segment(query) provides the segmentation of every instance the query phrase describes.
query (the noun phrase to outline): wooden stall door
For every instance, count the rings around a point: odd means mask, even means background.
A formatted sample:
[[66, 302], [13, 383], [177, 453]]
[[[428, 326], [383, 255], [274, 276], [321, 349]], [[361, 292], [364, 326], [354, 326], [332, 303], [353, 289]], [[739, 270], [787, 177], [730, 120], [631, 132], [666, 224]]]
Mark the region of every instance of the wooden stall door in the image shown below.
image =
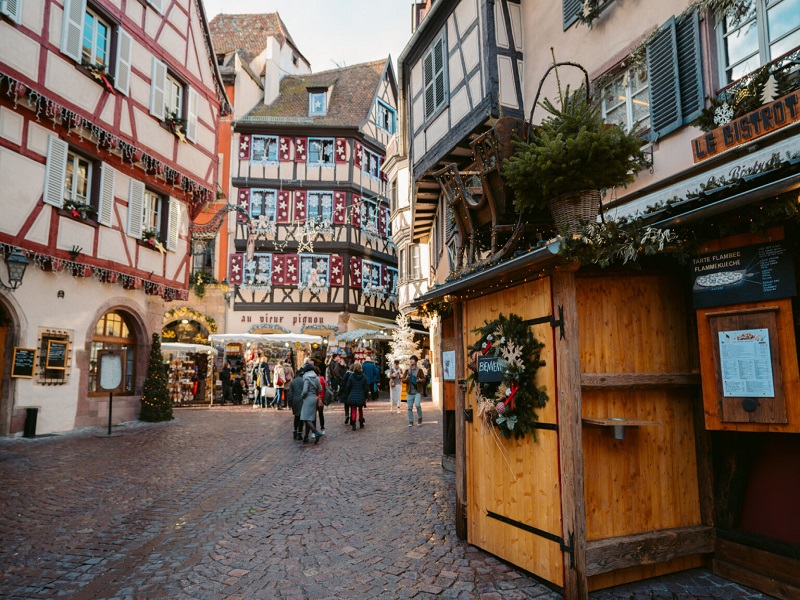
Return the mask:
[[[476, 416], [472, 423], [466, 423], [467, 528], [469, 542], [526, 570], [557, 586], [564, 586], [564, 558], [559, 541], [562, 536], [558, 433], [553, 430], [538, 430], [536, 442], [529, 436], [521, 440], [507, 439], [493, 432], [485, 434]], [[478, 336], [473, 330], [498, 316], [514, 313], [526, 320], [552, 315], [551, 285], [549, 277], [529, 283], [469, 301], [464, 304], [463, 336], [467, 346], [475, 342]], [[545, 344], [542, 355], [547, 364], [538, 371], [538, 384], [545, 386], [550, 399], [546, 407], [538, 412], [540, 423], [556, 424], [554, 332], [549, 323], [532, 327], [534, 336]], [[465, 407], [476, 409], [475, 392], [466, 393]], [[459, 379], [466, 377], [467, 373], [457, 373]]]

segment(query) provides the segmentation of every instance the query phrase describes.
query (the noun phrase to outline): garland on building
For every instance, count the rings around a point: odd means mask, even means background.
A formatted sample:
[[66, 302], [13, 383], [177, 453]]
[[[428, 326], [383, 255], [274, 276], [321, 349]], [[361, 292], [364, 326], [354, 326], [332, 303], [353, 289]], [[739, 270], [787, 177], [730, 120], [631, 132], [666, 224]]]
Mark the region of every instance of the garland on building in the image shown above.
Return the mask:
[[[475, 389], [478, 403], [477, 415], [487, 431], [495, 428], [508, 439], [513, 435], [519, 439], [530, 433], [535, 436], [535, 424], [538, 419], [536, 409], [546, 406], [548, 397], [544, 389], [536, 385], [537, 370], [546, 363], [539, 358], [544, 345], [534, 337], [529, 327], [520, 316], [512, 313], [507, 318], [502, 314], [496, 319], [472, 331], [479, 334], [479, 340], [468, 348], [467, 366], [472, 372], [468, 378], [470, 389]], [[477, 370], [479, 356], [499, 357], [502, 367], [502, 381], [498, 383], [479, 383]]]
[[[734, 25], [748, 14], [749, 0], [697, 0], [684, 10], [681, 16], [696, 10], [701, 13], [711, 12], [718, 21], [728, 16], [733, 19]], [[601, 13], [611, 4], [613, 0], [582, 0], [582, 10], [577, 16], [579, 22], [591, 28], [595, 20], [600, 17]]]
[[160, 337], [158, 333], [153, 333], [151, 350], [149, 355], [147, 376], [145, 380], [141, 402], [140, 420], [148, 422], [156, 422], [173, 420], [173, 411], [172, 402], [168, 387], [168, 378], [167, 371], [161, 351]]
[[177, 307], [169, 310], [164, 313], [164, 318], [168, 321], [186, 318], [189, 317], [201, 323], [205, 323], [210, 333], [215, 333], [217, 330], [217, 325], [214, 318], [203, 314], [189, 307], [183, 306], [185, 307]]

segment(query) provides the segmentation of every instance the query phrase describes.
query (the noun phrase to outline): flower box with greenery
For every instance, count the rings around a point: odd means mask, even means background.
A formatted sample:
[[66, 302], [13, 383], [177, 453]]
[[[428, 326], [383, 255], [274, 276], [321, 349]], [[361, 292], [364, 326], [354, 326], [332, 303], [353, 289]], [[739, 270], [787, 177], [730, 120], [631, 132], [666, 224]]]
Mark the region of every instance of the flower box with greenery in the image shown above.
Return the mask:
[[82, 60], [81, 65], [86, 70], [102, 85], [113, 94], [114, 92], [114, 78], [108, 71], [106, 67], [84, 60]]
[[218, 285], [219, 283], [212, 275], [201, 271], [198, 271], [190, 275], [189, 283], [198, 299], [202, 299], [205, 295], [207, 285]]
[[[577, 233], [581, 221], [593, 221], [600, 210], [600, 190], [626, 185], [634, 180], [635, 174], [643, 165], [642, 142], [637, 131], [624, 132], [618, 126], [604, 123], [599, 107], [591, 104], [585, 84], [572, 93], [568, 86], [564, 92], [558, 82], [559, 107], [546, 97], [540, 104], [549, 114], [538, 127], [531, 128], [528, 140], [515, 142], [515, 153], [504, 164], [502, 172], [508, 184], [515, 192], [515, 205], [520, 212], [531, 214], [549, 207], [557, 227], [570, 233]], [[564, 64], [577, 65], [555, 62], [551, 69]]]
[[164, 240], [161, 239], [159, 231], [155, 229], [143, 229], [141, 240], [145, 246], [158, 250], [163, 254], [166, 250], [164, 244]]
[[167, 107], [165, 110], [165, 124], [176, 137], [186, 143], [186, 120], [180, 117], [178, 110], [170, 111]]
[[70, 200], [65, 200], [62, 209], [70, 213], [73, 217], [83, 219], [81, 220], [91, 219], [95, 219], [97, 215], [97, 211], [91, 204]]

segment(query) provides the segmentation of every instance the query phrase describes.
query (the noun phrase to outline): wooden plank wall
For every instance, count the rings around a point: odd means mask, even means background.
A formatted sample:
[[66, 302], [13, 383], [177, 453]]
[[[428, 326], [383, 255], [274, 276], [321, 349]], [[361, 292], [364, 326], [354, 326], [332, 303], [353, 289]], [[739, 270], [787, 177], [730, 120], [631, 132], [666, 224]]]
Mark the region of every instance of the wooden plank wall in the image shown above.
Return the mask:
[[[487, 510], [561, 537], [560, 487], [558, 467], [559, 449], [557, 432], [544, 430], [538, 431], [538, 443], [529, 437], [521, 441], [483, 434], [477, 418], [471, 423], [466, 423], [466, 448], [468, 541], [558, 586], [564, 584], [563, 557], [558, 543], [487, 516]], [[478, 338], [472, 330], [501, 314], [516, 313], [526, 320], [551, 314], [551, 293], [549, 277], [469, 301], [464, 304], [463, 336], [468, 346]], [[533, 334], [546, 345], [541, 356], [548, 364], [539, 371], [537, 382], [547, 388], [550, 400], [539, 416], [541, 422], [556, 423], [554, 333], [549, 324], [533, 326]], [[474, 392], [466, 396], [466, 406], [475, 406]], [[457, 372], [458, 379], [467, 376]]]
[[[653, 531], [701, 524], [691, 387], [660, 385], [655, 377], [642, 387], [610, 388], [585, 387], [582, 394], [584, 418], [620, 418], [655, 422], [659, 424], [626, 429], [625, 440], [615, 440], [610, 428], [585, 425], [583, 431], [587, 541], [626, 536]], [[675, 292], [676, 284], [669, 276], [615, 274], [610, 277], [585, 277], [577, 279], [576, 290], [580, 319], [581, 365], [584, 373], [685, 374], [697, 373], [696, 355], [683, 294]], [[591, 577], [589, 581], [590, 590], [700, 565], [701, 557], [682, 557], [661, 565], [639, 566]]]

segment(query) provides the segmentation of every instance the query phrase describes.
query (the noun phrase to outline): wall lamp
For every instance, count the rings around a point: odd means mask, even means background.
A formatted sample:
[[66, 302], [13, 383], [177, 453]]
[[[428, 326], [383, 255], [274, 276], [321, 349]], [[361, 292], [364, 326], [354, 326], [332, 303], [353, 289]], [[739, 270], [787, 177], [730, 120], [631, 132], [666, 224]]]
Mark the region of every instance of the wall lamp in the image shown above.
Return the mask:
[[29, 262], [23, 253], [19, 249], [15, 249], [5, 258], [8, 274], [9, 284], [7, 285], [0, 279], [0, 286], [8, 290], [13, 292], [21, 286], [24, 275]]
[[227, 279], [223, 279], [220, 283], [220, 288], [223, 293], [223, 297], [226, 303], [226, 306], [230, 307], [230, 301], [234, 295], [234, 291], [229, 289], [229, 284]]

